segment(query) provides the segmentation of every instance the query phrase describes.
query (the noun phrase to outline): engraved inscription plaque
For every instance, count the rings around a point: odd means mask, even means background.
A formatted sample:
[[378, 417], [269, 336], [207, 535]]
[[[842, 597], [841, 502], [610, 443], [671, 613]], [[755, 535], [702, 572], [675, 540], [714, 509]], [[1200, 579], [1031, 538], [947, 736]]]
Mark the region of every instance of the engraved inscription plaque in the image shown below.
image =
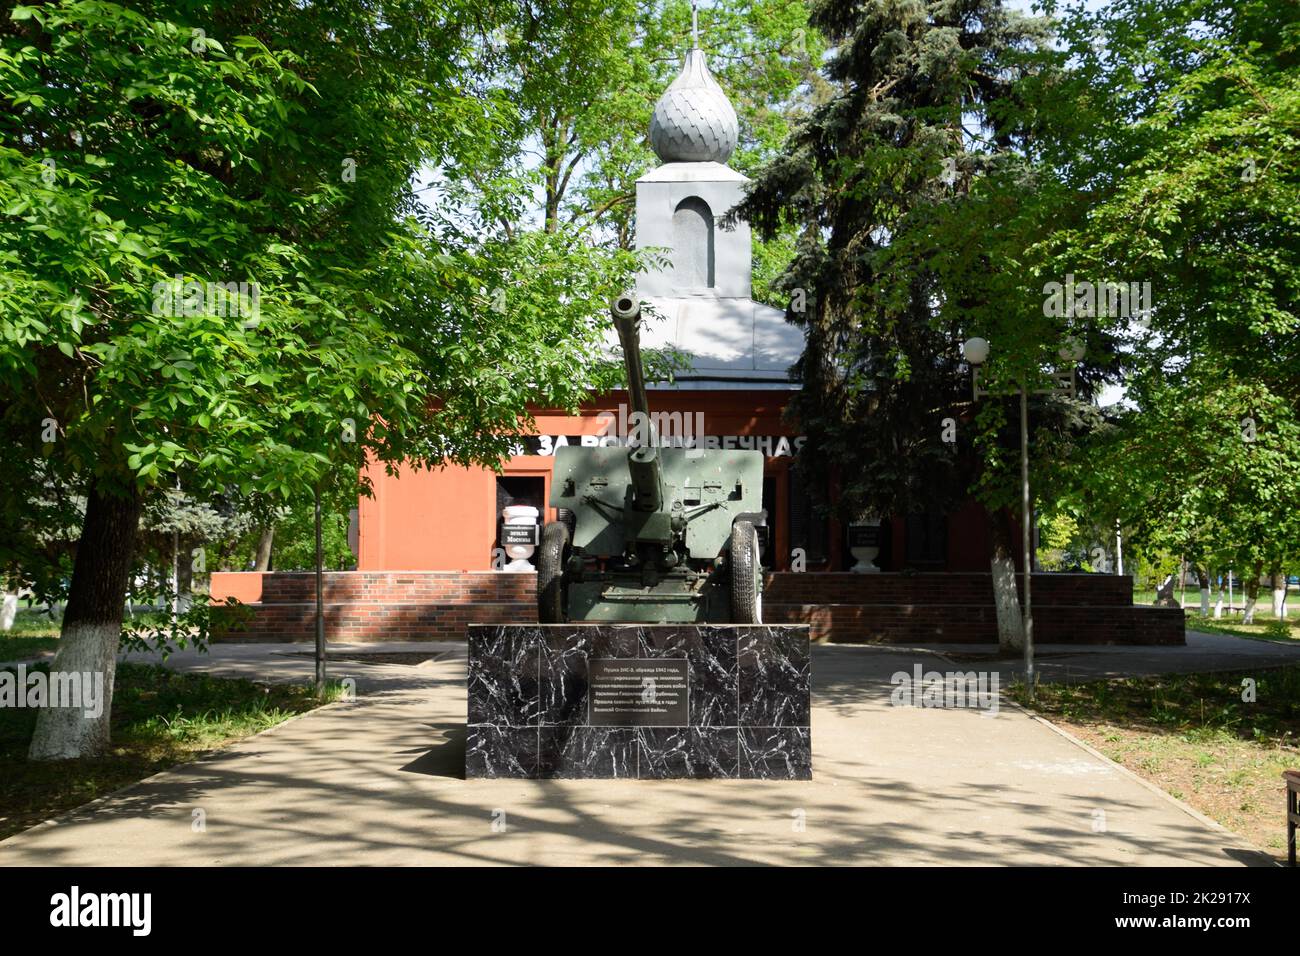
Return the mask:
[[588, 661], [589, 726], [686, 726], [689, 722], [688, 696], [689, 680], [688, 661], [683, 658], [636, 659], [608, 658]]

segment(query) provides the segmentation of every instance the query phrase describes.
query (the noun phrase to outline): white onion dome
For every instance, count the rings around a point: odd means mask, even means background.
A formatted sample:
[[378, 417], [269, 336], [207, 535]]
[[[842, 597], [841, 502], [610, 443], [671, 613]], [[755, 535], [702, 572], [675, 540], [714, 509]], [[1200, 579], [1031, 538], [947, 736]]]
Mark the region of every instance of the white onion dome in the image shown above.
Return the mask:
[[687, 55], [681, 72], [657, 102], [650, 122], [650, 138], [653, 149], [663, 162], [712, 162], [725, 163], [736, 147], [739, 133], [737, 116], [727, 97], [712, 75], [702, 49], [692, 49]]

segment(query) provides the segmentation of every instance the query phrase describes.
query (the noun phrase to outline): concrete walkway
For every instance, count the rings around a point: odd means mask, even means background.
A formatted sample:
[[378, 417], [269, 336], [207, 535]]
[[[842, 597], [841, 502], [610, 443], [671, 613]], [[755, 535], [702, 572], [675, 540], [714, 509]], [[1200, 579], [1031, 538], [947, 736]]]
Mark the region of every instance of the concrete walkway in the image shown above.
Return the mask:
[[[890, 676], [919, 662], [929, 671], [955, 666], [930, 651], [843, 646], [817, 647], [814, 653], [814, 781], [464, 781], [463, 774], [465, 701], [463, 644], [398, 644], [350, 650], [427, 651], [435, 659], [418, 667], [338, 662], [330, 676], [357, 678], [359, 700], [329, 706], [192, 764], [183, 765], [0, 844], [0, 865], [551, 864], [922, 864], [1232, 865], [1268, 862], [1266, 856], [1024, 712], [1005, 704], [994, 717], [972, 711], [891, 707]], [[1074, 673], [1190, 669], [1193, 661], [1285, 662], [1296, 649], [1215, 636], [1185, 648], [1066, 648]], [[274, 680], [308, 680], [313, 666], [302, 645], [218, 645], [209, 656], [177, 654], [171, 666]], [[960, 660], [957, 669], [988, 669], [990, 665]], [[195, 829], [196, 810], [206, 827]]]
[[[1188, 630], [1184, 647], [1037, 644], [1035, 666], [1040, 683], [1080, 683], [1097, 680], [1179, 673], [1201, 673], [1275, 667], [1300, 662], [1300, 642], [1285, 643]], [[966, 669], [997, 670], [1004, 685], [1023, 676], [1022, 657], [998, 658], [995, 644], [925, 644], [924, 648], [941, 655]]]

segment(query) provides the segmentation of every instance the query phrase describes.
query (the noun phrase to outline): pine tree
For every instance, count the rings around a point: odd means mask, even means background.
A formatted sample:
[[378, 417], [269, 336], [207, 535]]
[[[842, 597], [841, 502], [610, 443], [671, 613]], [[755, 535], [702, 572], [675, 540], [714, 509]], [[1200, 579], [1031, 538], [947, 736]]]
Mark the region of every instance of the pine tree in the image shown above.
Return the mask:
[[[781, 155], [761, 170], [745, 203], [735, 211], [766, 237], [794, 223], [802, 230], [798, 251], [779, 285], [789, 297], [788, 319], [806, 329], [807, 347], [795, 371], [804, 384], [791, 406], [809, 440], [801, 465], [812, 487], [835, 487], [836, 510], [845, 517], [866, 511], [887, 515], [946, 510], [967, 495], [978, 464], [965, 429], [955, 445], [943, 419], [969, 411], [970, 371], [960, 363], [960, 343], [988, 311], [1025, 304], [1031, 284], [1015, 260], [999, 248], [1041, 223], [1017, 201], [1032, 164], [1027, 156], [1035, 112], [1022, 99], [1023, 81], [1051, 68], [1048, 22], [1005, 9], [1001, 0], [877, 0], [865, 3], [824, 0], [813, 9], [809, 22], [826, 35], [834, 51], [824, 70], [835, 92], [793, 133]], [[994, 523], [994, 570], [1000, 569], [999, 631], [1004, 645], [1018, 641], [1018, 618], [1010, 553], [1010, 526], [999, 513]]]
[[[788, 318], [807, 329], [807, 349], [796, 371], [804, 386], [793, 407], [815, 451], [805, 464], [823, 471], [810, 477], [823, 486], [832, 466], [839, 473], [842, 507], [899, 513], [949, 504], [966, 489], [955, 473], [960, 461], [942, 435], [941, 419], [969, 394], [969, 373], [958, 365], [959, 307], [950, 269], [940, 269], [936, 213], [967, 196], [973, 179], [1002, 161], [1023, 135], [1013, 91], [1016, 63], [1046, 35], [1045, 23], [1004, 9], [1001, 0], [879, 0], [865, 4], [826, 0], [815, 7], [810, 22], [828, 36], [835, 50], [825, 69], [835, 93], [792, 135], [781, 155], [761, 170], [746, 202], [735, 211], [767, 237], [793, 222], [803, 229], [798, 251], [779, 285], [789, 297]], [[913, 252], [927, 241], [932, 249], [920, 258]]]

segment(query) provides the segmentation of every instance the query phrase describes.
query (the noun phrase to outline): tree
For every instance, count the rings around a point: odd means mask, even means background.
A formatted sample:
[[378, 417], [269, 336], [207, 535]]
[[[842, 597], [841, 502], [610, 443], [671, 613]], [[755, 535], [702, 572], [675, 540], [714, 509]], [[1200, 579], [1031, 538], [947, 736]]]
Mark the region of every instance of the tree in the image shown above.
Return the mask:
[[1242, 579], [1247, 602], [1246, 623], [1252, 620], [1261, 574], [1281, 575], [1300, 559], [1300, 515], [1294, 505], [1300, 498], [1300, 423], [1287, 402], [1274, 395], [1260, 381], [1237, 380], [1219, 371], [1213, 379], [1193, 382], [1152, 378], [1142, 383], [1138, 409], [1128, 412], [1095, 446], [1099, 468], [1092, 481], [1104, 481], [1113, 489], [1114, 501], [1125, 509], [1138, 540], [1200, 564], [1205, 605], [1210, 579], [1235, 569]]
[[632, 274], [630, 258], [591, 252], [570, 260], [555, 242], [491, 243], [414, 222], [413, 174], [422, 163], [460, 163], [490, 142], [511, 108], [503, 96], [478, 97], [458, 81], [482, 12], [476, 5], [401, 2], [383, 7], [252, 2], [124, 4], [66, 0], [10, 9], [0, 27], [0, 264], [0, 420], [5, 432], [0, 478], [22, 488], [43, 467], [84, 490], [86, 507], [54, 669], [104, 673], [106, 709], [94, 720], [73, 709], [42, 710], [30, 751], [39, 760], [99, 752], [107, 743], [116, 648], [141, 511], [149, 490], [192, 474], [199, 494], [227, 487], [286, 498], [368, 460], [467, 463], [500, 460], [528, 400], [570, 407], [594, 382], [604, 300]]
[[[1053, 271], [1043, 243], [1061, 216], [1076, 214], [1077, 203], [1057, 204], [1061, 192], [1041, 167], [1034, 147], [1042, 120], [1036, 107], [1048, 102], [1062, 62], [1048, 47], [1048, 22], [1009, 11], [999, 1], [860, 5], [827, 0], [815, 6], [810, 21], [836, 45], [825, 74], [835, 93], [792, 133], [781, 154], [763, 168], [746, 202], [737, 211], [769, 238], [792, 226], [802, 231], [793, 263], [776, 284], [790, 299], [787, 318], [807, 330], [807, 346], [798, 368], [804, 387], [791, 406], [810, 442], [801, 462], [816, 487], [838, 475], [839, 511], [893, 514], [945, 509], [967, 494], [973, 481], [990, 511], [1000, 640], [1007, 647], [1021, 640], [1007, 510], [1018, 483], [1018, 435], [1000, 399], [987, 401], [972, 424], [970, 370], [960, 362], [960, 344], [967, 335], [982, 334], [996, 343], [995, 360], [983, 371], [994, 389], [1038, 386], [1067, 335], [1089, 333], [1045, 313], [1041, 288]], [[1084, 409], [1042, 403], [1062, 444], [1089, 421]], [[1103, 379], [1106, 349], [1100, 341], [1080, 383], [1084, 400]], [[955, 443], [947, 439], [947, 417], [966, 422]]]
[[1210, 580], [1235, 567], [1243, 579], [1251, 617], [1262, 572], [1278, 581], [1300, 551], [1293, 476], [1300, 471], [1300, 250], [1294, 240], [1300, 206], [1300, 28], [1291, 3], [1265, 0], [1225, 6], [1196, 0], [1120, 0], [1097, 13], [1075, 8], [1061, 32], [1075, 69], [1064, 85], [1073, 127], [1053, 141], [1053, 164], [1089, 202], [1088, 218], [1059, 233], [1057, 246], [1076, 271], [1149, 287], [1151, 309], [1127, 322], [1129, 412], [1120, 415], [1089, 457], [1102, 467], [1076, 476], [1079, 485], [1125, 509], [1121, 520], [1152, 547], [1193, 563], [1202, 586], [1202, 609], [1207, 611]]
[[[486, 89], [503, 90], [519, 108], [516, 121], [480, 160], [447, 169], [443, 188], [452, 191], [468, 186], [493, 226], [509, 236], [532, 225], [552, 233], [567, 225], [586, 230], [625, 249], [632, 247], [635, 180], [656, 163], [646, 135], [654, 105], [673, 78], [691, 41], [691, 12], [688, 0], [567, 0], [545, 3], [528, 0], [501, 5], [501, 20], [475, 42], [476, 74]], [[721, 0], [699, 11], [700, 41], [723, 88], [727, 90], [740, 120], [741, 142], [731, 164], [744, 173], [772, 152], [788, 131], [790, 121], [822, 87], [816, 70], [825, 42], [808, 24], [804, 0]]]
[[143, 505], [137, 540], [136, 568], [131, 578], [145, 583], [147, 596], [163, 595], [175, 615], [191, 607], [196, 590], [207, 592], [207, 573], [219, 567], [223, 553], [242, 538], [248, 537], [269, 509], [263, 496], [242, 497], [230, 491], [204, 496], [186, 492], [182, 478], [176, 487], [155, 489]]

